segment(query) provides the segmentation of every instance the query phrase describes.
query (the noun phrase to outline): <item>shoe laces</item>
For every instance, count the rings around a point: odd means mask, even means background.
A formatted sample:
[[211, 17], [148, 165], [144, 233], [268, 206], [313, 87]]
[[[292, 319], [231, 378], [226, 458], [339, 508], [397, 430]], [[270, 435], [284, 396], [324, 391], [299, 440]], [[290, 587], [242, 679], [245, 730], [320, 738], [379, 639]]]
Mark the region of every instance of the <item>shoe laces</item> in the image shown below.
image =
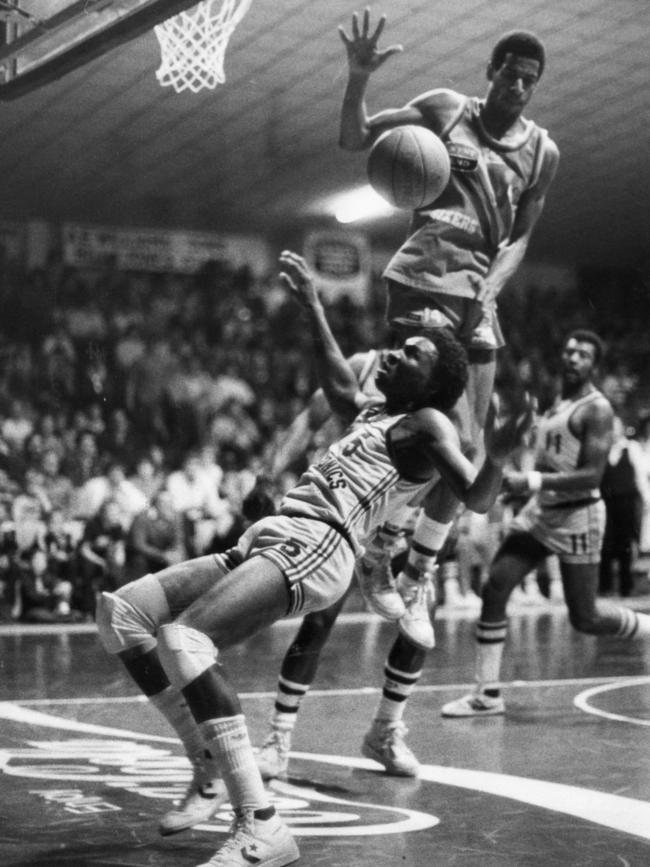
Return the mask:
[[430, 577], [426, 576], [413, 588], [412, 595], [407, 603], [409, 613], [429, 617], [429, 609], [435, 598], [433, 583]]
[[276, 728], [273, 728], [268, 735], [262, 746], [262, 750], [269, 748], [276, 750], [282, 754], [290, 751], [291, 730], [284, 730]]
[[403, 721], [396, 721], [389, 724], [383, 724], [379, 736], [382, 745], [392, 747], [402, 744], [408, 732], [408, 729]]
[[237, 850], [237, 851], [247, 844], [255, 841], [255, 819], [252, 811], [245, 811], [241, 812], [236, 812], [230, 826], [228, 839], [225, 842], [209, 862], [210, 867], [216, 867], [227, 862], [225, 857]]

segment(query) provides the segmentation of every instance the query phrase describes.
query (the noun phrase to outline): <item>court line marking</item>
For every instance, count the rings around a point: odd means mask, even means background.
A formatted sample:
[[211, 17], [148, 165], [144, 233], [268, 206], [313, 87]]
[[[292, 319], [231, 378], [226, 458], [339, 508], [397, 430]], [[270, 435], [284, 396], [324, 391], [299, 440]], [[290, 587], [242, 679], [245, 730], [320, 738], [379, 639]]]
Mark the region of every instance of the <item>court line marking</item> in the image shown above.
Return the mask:
[[[436, 783], [482, 792], [571, 816], [650, 840], [650, 802], [580, 787], [506, 774], [427, 764], [421, 766], [420, 779]], [[123, 738], [136, 738], [141, 741], [170, 741], [165, 738], [69, 720], [2, 702], [0, 706], [0, 713], [20, 722], [65, 730], [91, 732], [95, 734], [117, 734]], [[375, 770], [382, 768], [376, 762], [367, 759], [291, 751], [291, 757], [338, 766]]]
[[[141, 694], [130, 696], [102, 697], [85, 698], [9, 699], [0, 702], [0, 707], [4, 704], [12, 702], [20, 705], [32, 707], [53, 705], [78, 704], [128, 703], [135, 702], [147, 702], [147, 697]], [[519, 680], [501, 683], [504, 689], [526, 689], [548, 687], [583, 686], [587, 684], [621, 684], [621, 677], [615, 676], [537, 680], [533, 681]], [[382, 687], [360, 687], [324, 690], [310, 689], [307, 695], [323, 698], [363, 695], [376, 696], [382, 692]], [[414, 693], [435, 693], [473, 689], [475, 683], [461, 683], [459, 684], [439, 684], [416, 686]], [[251, 700], [273, 698], [277, 695], [275, 691], [238, 692], [240, 699]], [[626, 685], [642, 684], [650, 682], [650, 676], [640, 675], [623, 679]]]
[[642, 726], [650, 726], [650, 719], [646, 719], [636, 718], [621, 714], [614, 713], [600, 709], [591, 705], [588, 701], [594, 696], [606, 692], [646, 683], [650, 683], [650, 677], [646, 676], [641, 678], [627, 678], [623, 681], [605, 684], [583, 691], [574, 697], [573, 704], [580, 710], [588, 714], [614, 721], [619, 721]]

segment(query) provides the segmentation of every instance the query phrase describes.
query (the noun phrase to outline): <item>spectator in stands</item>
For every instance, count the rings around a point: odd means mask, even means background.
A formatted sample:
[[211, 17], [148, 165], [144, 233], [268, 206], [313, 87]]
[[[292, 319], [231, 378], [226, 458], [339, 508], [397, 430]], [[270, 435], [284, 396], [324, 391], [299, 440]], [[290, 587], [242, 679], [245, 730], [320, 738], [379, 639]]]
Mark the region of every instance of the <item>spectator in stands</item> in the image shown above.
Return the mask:
[[50, 510], [57, 510], [62, 512], [66, 519], [73, 517], [74, 499], [74, 487], [70, 478], [60, 472], [61, 462], [58, 451], [49, 447], [42, 455], [39, 466], [41, 477], [41, 487], [50, 503]]
[[139, 439], [132, 429], [129, 417], [123, 408], [117, 407], [110, 412], [104, 431], [99, 435], [97, 442], [101, 457], [117, 460], [127, 466], [132, 466], [139, 446]]
[[69, 404], [74, 396], [76, 377], [76, 367], [77, 357], [74, 344], [63, 322], [58, 322], [50, 333], [45, 336], [40, 346], [42, 386], [41, 391], [49, 393], [54, 401]]
[[111, 592], [127, 582], [126, 563], [126, 548], [127, 534], [122, 523], [122, 515], [120, 505], [114, 500], [109, 498], [104, 501], [97, 512], [86, 522], [79, 548], [80, 577], [81, 581], [77, 588], [75, 596], [79, 601], [82, 612], [87, 620], [94, 619], [95, 606], [97, 594], [104, 590]]
[[73, 586], [69, 580], [63, 580], [49, 570], [47, 554], [39, 545], [35, 544], [20, 556], [19, 590], [18, 607], [19, 619], [24, 622], [41, 623], [68, 622], [81, 619], [80, 613], [71, 607]]
[[632, 594], [634, 587], [632, 567], [634, 547], [639, 539], [641, 514], [650, 508], [650, 484], [645, 471], [642, 452], [639, 443], [627, 437], [625, 427], [621, 417], [615, 416], [613, 426], [613, 442], [601, 483], [601, 491], [606, 508], [607, 520], [601, 556], [599, 590], [601, 594], [613, 593], [615, 582], [615, 570], [618, 574], [618, 588], [621, 596], [627, 597]]
[[148, 503], [152, 503], [157, 492], [162, 489], [166, 481], [166, 476], [163, 463], [158, 455], [159, 449], [152, 448], [141, 453], [136, 459], [134, 471], [129, 477], [129, 481], [147, 498]]
[[80, 430], [77, 434], [74, 448], [68, 449], [61, 467], [62, 473], [70, 478], [74, 488], [78, 490], [90, 479], [98, 475], [101, 471], [99, 460], [99, 454], [95, 435], [86, 430]]
[[205, 470], [200, 450], [193, 450], [187, 453], [179, 469], [170, 473], [167, 482], [167, 487], [172, 498], [174, 509], [184, 517], [184, 543], [189, 556], [195, 556], [203, 552], [216, 532], [225, 534], [233, 520], [232, 511], [227, 501], [222, 498], [216, 485], [214, 474]]
[[33, 415], [33, 409], [29, 402], [16, 398], [10, 401], [8, 413], [3, 422], [0, 432], [4, 441], [15, 454], [21, 454], [24, 449], [25, 442], [31, 434], [34, 428]]
[[79, 492], [78, 505], [78, 515], [87, 519], [97, 513], [103, 503], [109, 499], [114, 504], [118, 513], [120, 522], [125, 531], [129, 529], [134, 517], [148, 505], [148, 501], [144, 494], [131, 482], [127, 479], [125, 465], [119, 460], [111, 459], [107, 462], [105, 471], [99, 475], [94, 476], [85, 483]]
[[162, 489], [153, 495], [152, 504], [135, 516], [128, 535], [127, 552], [127, 568], [130, 576], [134, 579], [180, 562], [185, 559], [186, 553], [183, 542], [183, 528], [180, 514], [174, 509], [172, 498], [167, 490]]
[[52, 509], [52, 505], [44, 488], [42, 475], [36, 468], [28, 468], [25, 474], [23, 488], [16, 496], [13, 501], [11, 512], [16, 528], [16, 536], [19, 552], [25, 552], [35, 544], [41, 544], [45, 531], [45, 522]]

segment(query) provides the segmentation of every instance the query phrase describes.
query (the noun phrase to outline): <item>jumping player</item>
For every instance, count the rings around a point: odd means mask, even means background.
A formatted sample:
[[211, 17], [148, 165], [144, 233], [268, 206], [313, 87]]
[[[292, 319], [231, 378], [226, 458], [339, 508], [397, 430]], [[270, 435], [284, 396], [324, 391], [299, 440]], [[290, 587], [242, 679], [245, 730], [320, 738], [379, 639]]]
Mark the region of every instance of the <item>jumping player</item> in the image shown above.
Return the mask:
[[562, 353], [562, 387], [559, 399], [540, 421], [537, 433], [535, 470], [528, 473], [507, 473], [504, 479], [504, 488], [518, 495], [527, 493], [532, 496], [513, 521], [492, 565], [482, 593], [483, 605], [476, 632], [477, 648], [475, 692], [444, 705], [442, 712], [445, 717], [484, 716], [504, 713], [505, 707], [500, 688], [500, 670], [507, 630], [506, 605], [511, 593], [524, 576], [541, 564], [551, 553], [559, 557], [565, 598], [571, 625], [580, 632], [596, 635], [613, 635], [628, 639], [638, 636], [650, 637], [650, 616], [597, 598], [600, 555], [605, 523], [605, 510], [599, 487], [612, 443], [614, 414], [610, 403], [594, 384], [593, 379], [603, 351], [600, 338], [592, 332], [579, 330], [568, 335]]
[[[469, 97], [446, 88], [426, 91], [403, 106], [368, 115], [364, 99], [370, 76], [402, 48], [397, 44], [381, 50], [377, 46], [386, 21], [383, 15], [372, 33], [367, 9], [361, 23], [354, 12], [351, 35], [338, 28], [348, 59], [348, 79], [343, 100], [340, 125], [340, 146], [349, 151], [367, 150], [384, 130], [406, 124], [422, 125], [433, 131], [446, 145], [451, 161], [451, 178], [446, 188], [432, 205], [414, 211], [407, 238], [385, 268], [388, 320], [430, 321], [450, 326], [467, 348], [470, 362], [467, 391], [456, 410], [463, 440], [469, 449], [479, 441], [494, 384], [496, 349], [504, 345], [496, 313], [496, 297], [522, 261], [558, 165], [559, 151], [544, 129], [522, 116], [544, 72], [546, 50], [538, 38], [525, 30], [505, 34], [493, 48], [487, 67], [488, 89], [484, 99]], [[417, 525], [400, 587], [413, 599], [399, 628], [425, 648], [433, 643], [432, 630], [420, 601], [428, 594], [417, 591], [417, 582], [426, 582], [457, 513], [458, 502], [443, 484], [431, 492]]]
[[117, 654], [142, 690], [163, 710], [184, 743], [192, 749], [197, 770], [192, 791], [198, 801], [208, 762], [219, 772], [236, 816], [227, 842], [204, 867], [284, 866], [299, 858], [295, 841], [272, 807], [257, 766], [238, 696], [216, 664], [218, 648], [232, 646], [286, 615], [325, 609], [345, 593], [364, 541], [399, 502], [410, 503], [428, 486], [433, 475], [440, 472], [457, 496], [474, 510], [485, 511], [495, 498], [502, 481], [503, 463], [530, 423], [530, 408], [499, 423], [493, 412], [485, 429], [485, 459], [479, 473], [462, 453], [456, 428], [446, 415], [466, 385], [466, 357], [460, 344], [443, 330], [431, 338], [415, 337], [387, 356], [376, 377], [386, 404], [364, 411], [367, 401], [331, 332], [305, 261], [289, 251], [281, 255], [282, 279], [302, 300], [314, 332], [314, 357], [330, 406], [345, 421], [355, 420], [349, 432], [329, 448], [324, 458], [308, 469], [295, 488], [285, 496], [277, 516], [262, 519], [247, 530], [236, 547], [225, 554], [203, 556], [144, 577], [101, 599], [96, 622], [106, 650]]

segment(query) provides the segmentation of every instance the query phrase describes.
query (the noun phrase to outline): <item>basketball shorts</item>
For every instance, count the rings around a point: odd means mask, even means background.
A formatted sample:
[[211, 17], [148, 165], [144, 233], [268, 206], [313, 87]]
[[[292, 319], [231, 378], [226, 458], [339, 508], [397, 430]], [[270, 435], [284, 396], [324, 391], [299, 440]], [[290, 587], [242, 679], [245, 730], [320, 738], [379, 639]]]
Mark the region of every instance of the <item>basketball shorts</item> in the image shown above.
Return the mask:
[[606, 516], [604, 502], [600, 500], [586, 505], [568, 505], [560, 507], [542, 508], [534, 497], [521, 510], [513, 519], [510, 524], [508, 536], [517, 531], [528, 533], [558, 557], [561, 562], [580, 564], [597, 564], [600, 560], [600, 554], [604, 536]]
[[308, 518], [278, 515], [265, 518], [255, 523], [242, 535], [237, 546], [224, 554], [215, 556], [218, 569], [232, 568], [244, 559], [259, 555], [271, 560], [284, 573], [290, 593], [290, 603], [287, 616], [322, 610], [337, 601], [347, 590], [352, 578], [355, 556], [349, 543], [339, 531], [323, 521]]
[[[481, 304], [474, 299], [445, 293], [438, 293], [415, 288], [387, 278], [387, 308], [386, 317], [389, 324], [402, 330], [407, 329], [411, 334], [426, 333], [427, 328], [438, 327], [449, 327], [461, 343], [469, 344], [475, 329], [483, 319], [484, 312]], [[499, 348], [506, 345], [495, 306], [490, 312], [490, 322]]]

